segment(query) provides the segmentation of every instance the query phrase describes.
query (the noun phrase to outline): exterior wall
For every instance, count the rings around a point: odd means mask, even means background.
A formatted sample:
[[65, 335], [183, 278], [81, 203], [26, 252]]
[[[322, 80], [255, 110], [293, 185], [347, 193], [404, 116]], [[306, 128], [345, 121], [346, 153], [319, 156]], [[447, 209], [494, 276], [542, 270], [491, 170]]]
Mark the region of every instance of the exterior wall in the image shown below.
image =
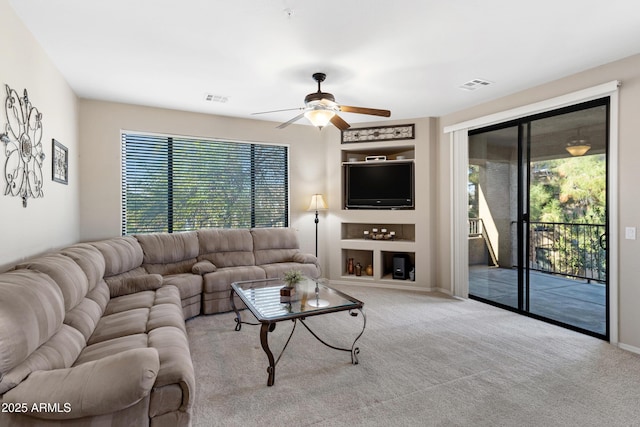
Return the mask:
[[443, 134], [443, 127], [541, 101], [618, 79], [623, 83], [619, 90], [618, 157], [618, 170], [613, 172], [618, 178], [619, 245], [618, 250], [619, 258], [610, 261], [619, 268], [618, 294], [619, 298], [619, 341], [621, 346], [640, 351], [640, 312], [636, 309], [640, 301], [640, 287], [636, 286], [640, 273], [640, 241], [624, 239], [624, 227], [640, 227], [640, 195], [637, 184], [640, 180], [640, 170], [637, 166], [637, 160], [640, 156], [640, 145], [638, 141], [637, 119], [640, 115], [640, 54], [589, 70], [487, 103], [442, 117], [439, 122], [440, 134], [437, 153], [439, 166], [437, 182], [438, 194], [438, 245], [440, 249], [437, 253], [438, 283], [443, 287], [451, 286], [451, 198], [447, 190], [451, 188], [450, 174], [451, 148], [448, 135]]
[[[290, 146], [290, 226], [298, 229], [301, 248], [310, 253], [315, 252], [315, 235], [314, 212], [306, 212], [313, 193], [325, 193], [325, 165], [321, 160], [324, 156], [325, 150], [322, 133], [310, 126], [292, 125], [285, 130], [276, 129], [277, 123], [233, 118], [155, 108], [89, 100], [80, 100], [80, 129], [82, 162], [80, 168], [81, 181], [80, 192], [81, 196], [80, 239], [86, 241], [121, 235], [121, 145], [120, 136], [122, 130], [245, 141], [286, 144]], [[324, 242], [320, 239], [319, 252], [324, 250]]]
[[[21, 198], [4, 195], [6, 184], [4, 176], [4, 144], [0, 144], [1, 149], [0, 162], [0, 271], [27, 257], [76, 242], [79, 237], [79, 150], [77, 117], [78, 113], [78, 101], [71, 89], [9, 4], [8, 0], [0, 0], [0, 51], [2, 55], [2, 65], [0, 69], [0, 107], [0, 128], [4, 132], [5, 120], [4, 105], [6, 96], [5, 83], [20, 94], [27, 88], [30, 101], [42, 113], [43, 132], [42, 141], [45, 158], [42, 169], [44, 198], [29, 199], [27, 208], [23, 208]], [[52, 137], [68, 147], [69, 163], [69, 181], [68, 186], [51, 181]]]

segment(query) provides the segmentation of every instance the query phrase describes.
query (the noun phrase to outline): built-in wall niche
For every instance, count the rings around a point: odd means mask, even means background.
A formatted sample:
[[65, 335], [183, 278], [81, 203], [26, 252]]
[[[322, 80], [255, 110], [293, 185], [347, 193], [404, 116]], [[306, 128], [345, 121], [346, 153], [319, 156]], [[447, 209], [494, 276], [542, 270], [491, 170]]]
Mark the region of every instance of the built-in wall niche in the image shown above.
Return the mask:
[[[406, 262], [404, 266], [407, 270], [406, 279], [398, 279], [396, 280], [408, 282], [412, 280], [409, 276], [409, 272], [415, 267], [415, 253], [411, 252], [404, 252], [380, 251], [381, 261], [381, 278], [385, 280], [395, 280], [394, 273], [395, 266], [394, 265], [394, 257], [405, 258]], [[414, 273], [413, 280], [415, 280], [415, 268]]]
[[[343, 269], [343, 276], [356, 277], [367, 279], [373, 279], [373, 270], [374, 262], [373, 251], [370, 250], [342, 249]], [[360, 267], [360, 276], [357, 275], [356, 267], [359, 263]], [[353, 269], [348, 268], [351, 263], [353, 265]], [[370, 266], [370, 270], [366, 269]], [[371, 271], [371, 274], [367, 273]]]
[[415, 241], [415, 224], [392, 224], [386, 223], [382, 224], [366, 223], [342, 223], [341, 238], [344, 240], [358, 240], [389, 241], [393, 242], [398, 241]]
[[384, 156], [388, 160], [410, 160], [415, 158], [415, 149], [413, 145], [409, 146], [404, 145], [400, 146], [388, 147], [389, 146], [381, 147], [374, 147], [376, 146], [358, 148], [342, 149], [342, 162], [351, 162], [366, 161], [367, 157], [376, 156]]

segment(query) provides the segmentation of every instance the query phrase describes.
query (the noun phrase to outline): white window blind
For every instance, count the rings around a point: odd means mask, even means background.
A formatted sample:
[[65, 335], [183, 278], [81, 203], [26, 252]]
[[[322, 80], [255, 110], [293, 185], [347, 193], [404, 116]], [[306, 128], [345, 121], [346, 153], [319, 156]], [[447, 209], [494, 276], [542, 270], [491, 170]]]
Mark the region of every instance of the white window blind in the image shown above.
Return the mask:
[[285, 146], [198, 139], [145, 134], [122, 133], [122, 235], [138, 233], [184, 231], [210, 227], [235, 228], [258, 227], [288, 227], [288, 150]]

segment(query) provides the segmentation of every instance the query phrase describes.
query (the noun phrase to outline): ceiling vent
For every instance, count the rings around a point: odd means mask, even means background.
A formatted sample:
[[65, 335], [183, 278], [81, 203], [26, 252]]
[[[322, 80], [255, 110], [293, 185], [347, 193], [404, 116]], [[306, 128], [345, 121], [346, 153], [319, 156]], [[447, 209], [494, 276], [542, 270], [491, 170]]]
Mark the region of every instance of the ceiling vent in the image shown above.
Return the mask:
[[204, 97], [204, 100], [208, 102], [214, 102], [225, 103], [228, 101], [228, 97], [226, 96], [210, 94], [211, 93], [206, 93]]
[[492, 84], [492, 82], [482, 79], [474, 79], [467, 82], [460, 86], [458, 87], [461, 89], [472, 91], [482, 87], [488, 86], [488, 85]]

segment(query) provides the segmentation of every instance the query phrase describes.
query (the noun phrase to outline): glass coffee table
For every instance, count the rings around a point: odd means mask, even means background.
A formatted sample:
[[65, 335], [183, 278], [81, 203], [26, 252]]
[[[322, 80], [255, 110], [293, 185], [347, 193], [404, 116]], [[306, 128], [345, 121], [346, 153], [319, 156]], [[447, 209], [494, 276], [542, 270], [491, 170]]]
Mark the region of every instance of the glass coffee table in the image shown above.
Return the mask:
[[[364, 303], [348, 295], [326, 285], [324, 280], [315, 280], [306, 278], [295, 286], [295, 295], [291, 297], [282, 297], [279, 290], [285, 286], [283, 279], [268, 279], [233, 282], [229, 300], [236, 315], [236, 331], [241, 331], [242, 324], [261, 325], [260, 338], [262, 347], [268, 358], [269, 364], [267, 386], [273, 386], [275, 379], [275, 368], [290, 341], [299, 321], [319, 342], [335, 350], [350, 352], [352, 364], [358, 364], [359, 349], [355, 344], [364, 332], [366, 325], [366, 319], [363, 309]], [[357, 317], [359, 311], [363, 320], [362, 330], [355, 339], [350, 348], [342, 348], [329, 344], [322, 339], [305, 323], [305, 319], [309, 317], [323, 315], [342, 311], [347, 311], [352, 317]], [[275, 359], [268, 343], [268, 334], [274, 331], [277, 323], [286, 320], [294, 321], [294, 325], [288, 338], [279, 355]], [[241, 314], [234, 303], [234, 295], [237, 295], [250, 311], [259, 323], [253, 323], [242, 321]]]

